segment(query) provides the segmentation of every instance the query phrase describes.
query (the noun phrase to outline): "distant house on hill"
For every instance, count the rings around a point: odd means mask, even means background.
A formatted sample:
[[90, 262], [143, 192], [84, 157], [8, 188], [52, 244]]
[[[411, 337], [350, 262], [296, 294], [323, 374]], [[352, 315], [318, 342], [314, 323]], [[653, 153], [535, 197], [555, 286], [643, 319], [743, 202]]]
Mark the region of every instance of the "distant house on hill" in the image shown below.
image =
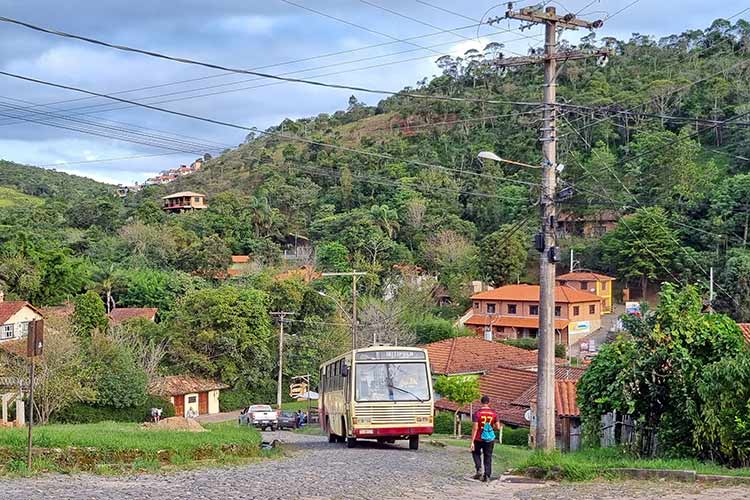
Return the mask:
[[620, 218], [620, 213], [610, 210], [604, 210], [595, 213], [578, 215], [570, 212], [562, 212], [557, 216], [556, 225], [557, 234], [561, 237], [570, 236], [598, 237], [615, 228]]
[[231, 263], [227, 271], [227, 276], [232, 277], [241, 276], [247, 274], [251, 271], [252, 263], [250, 256], [246, 255], [231, 255]]
[[145, 319], [149, 321], [155, 321], [158, 308], [114, 308], [108, 315], [111, 326], [116, 326], [121, 324], [126, 321], [138, 318]]
[[306, 265], [298, 268], [286, 271], [273, 276], [275, 280], [280, 281], [298, 278], [307, 283], [309, 283], [322, 277], [322, 273], [316, 271], [314, 266], [306, 266]]
[[313, 261], [314, 250], [311, 241], [307, 237], [297, 234], [289, 234], [284, 239], [282, 259], [307, 263]]
[[5, 342], [22, 339], [27, 336], [31, 322], [43, 318], [41, 311], [25, 301], [4, 301], [4, 293], [0, 290], [0, 343]]
[[180, 192], [169, 195], [163, 197], [163, 210], [172, 213], [177, 213], [199, 209], [204, 209], [208, 207], [206, 200], [206, 195], [200, 193], [188, 192]]
[[220, 409], [219, 403], [220, 391], [229, 387], [228, 385], [215, 381], [187, 375], [177, 375], [164, 377], [156, 381], [149, 386], [149, 394], [161, 396], [169, 399], [174, 406], [176, 416], [201, 415], [219, 413]]

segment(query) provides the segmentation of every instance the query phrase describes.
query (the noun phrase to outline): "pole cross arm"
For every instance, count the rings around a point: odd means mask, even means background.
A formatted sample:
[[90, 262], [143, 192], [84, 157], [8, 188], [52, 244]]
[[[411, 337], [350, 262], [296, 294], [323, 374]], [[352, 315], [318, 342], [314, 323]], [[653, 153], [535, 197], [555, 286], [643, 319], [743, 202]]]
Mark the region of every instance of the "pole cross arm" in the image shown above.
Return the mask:
[[554, 12], [545, 12], [529, 8], [523, 8], [518, 11], [510, 10], [506, 11], [506, 18], [510, 18], [534, 23], [545, 22], [555, 23], [559, 27], [570, 29], [584, 28], [589, 29], [595, 29], [603, 27], [603, 20], [589, 21], [578, 19], [574, 14], [570, 13], [562, 16], [558, 15]]
[[557, 61], [562, 61], [579, 60], [594, 57], [610, 56], [610, 52], [606, 50], [587, 51], [571, 50], [570, 51], [558, 52], [551, 56], [528, 56], [501, 58], [492, 61], [492, 65], [496, 67], [510, 67], [537, 64], [542, 64], [546, 61], [553, 59]]

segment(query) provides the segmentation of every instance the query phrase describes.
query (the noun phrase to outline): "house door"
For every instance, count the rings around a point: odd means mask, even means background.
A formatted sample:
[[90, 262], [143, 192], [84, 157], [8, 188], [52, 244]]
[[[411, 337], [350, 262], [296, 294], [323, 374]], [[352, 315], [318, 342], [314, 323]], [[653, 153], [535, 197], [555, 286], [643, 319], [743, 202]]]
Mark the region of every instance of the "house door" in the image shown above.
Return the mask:
[[183, 417], [185, 413], [185, 407], [184, 403], [185, 397], [184, 395], [174, 396], [175, 416]]
[[199, 415], [198, 393], [194, 393], [185, 395], [185, 416], [190, 417]]
[[200, 393], [199, 394], [199, 400], [198, 398], [199, 404], [199, 414], [201, 415], [208, 414], [208, 392], [202, 392]]

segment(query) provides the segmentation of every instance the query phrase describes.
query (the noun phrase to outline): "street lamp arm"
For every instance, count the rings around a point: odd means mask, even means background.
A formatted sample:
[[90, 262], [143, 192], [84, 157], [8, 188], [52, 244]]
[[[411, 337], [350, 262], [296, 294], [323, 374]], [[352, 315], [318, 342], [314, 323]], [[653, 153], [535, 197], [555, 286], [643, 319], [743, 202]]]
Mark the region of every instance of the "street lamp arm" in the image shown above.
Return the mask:
[[318, 291], [318, 294], [323, 297], [327, 298], [334, 302], [339, 309], [345, 316], [351, 325], [352, 319], [351, 315], [350, 315], [339, 301], [333, 297], [321, 291]]

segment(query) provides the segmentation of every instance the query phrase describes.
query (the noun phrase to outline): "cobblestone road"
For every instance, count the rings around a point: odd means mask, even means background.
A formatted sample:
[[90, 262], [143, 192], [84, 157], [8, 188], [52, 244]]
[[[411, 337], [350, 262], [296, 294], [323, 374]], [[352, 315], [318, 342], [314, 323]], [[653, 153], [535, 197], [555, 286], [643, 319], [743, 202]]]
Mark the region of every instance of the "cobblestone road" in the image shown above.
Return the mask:
[[114, 478], [88, 475], [61, 476], [49, 475], [32, 479], [0, 480], [0, 499], [129, 499], [221, 499], [279, 499], [302, 500], [339, 499], [420, 499], [453, 500], [461, 497], [476, 500], [506, 498], [533, 499], [650, 499], [669, 500], [703, 498], [719, 498], [723, 500], [750, 499], [750, 488], [703, 489], [694, 485], [633, 482], [607, 482], [579, 485], [549, 485], [508, 483], [499, 481], [484, 484], [468, 479], [470, 457], [465, 450], [424, 445], [415, 453], [403, 445], [387, 446], [364, 444], [349, 450], [343, 445], [328, 444], [325, 438], [284, 432], [263, 434], [266, 441], [280, 436], [294, 448], [292, 457], [235, 467], [212, 468], [161, 475], [144, 475]]

